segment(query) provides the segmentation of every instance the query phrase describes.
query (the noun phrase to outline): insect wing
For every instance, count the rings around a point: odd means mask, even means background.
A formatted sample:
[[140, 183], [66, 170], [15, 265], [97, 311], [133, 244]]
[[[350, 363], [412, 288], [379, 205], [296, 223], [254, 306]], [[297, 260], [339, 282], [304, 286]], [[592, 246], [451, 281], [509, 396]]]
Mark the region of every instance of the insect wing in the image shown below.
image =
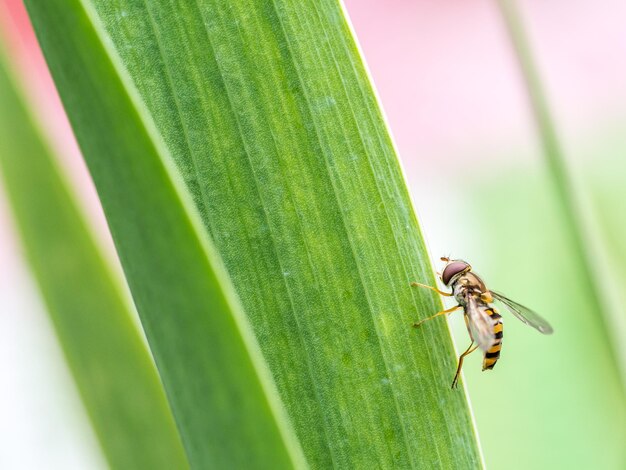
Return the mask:
[[549, 323], [535, 312], [528, 308], [518, 303], [513, 301], [505, 296], [494, 291], [490, 291], [493, 297], [503, 303], [511, 313], [512, 313], [520, 320], [524, 323], [536, 329], [543, 334], [553, 334], [553, 329]]
[[468, 321], [468, 326], [472, 339], [477, 343], [481, 350], [486, 351], [492, 347], [495, 340], [494, 328], [495, 322], [474, 299], [470, 298], [466, 306], [465, 310]]

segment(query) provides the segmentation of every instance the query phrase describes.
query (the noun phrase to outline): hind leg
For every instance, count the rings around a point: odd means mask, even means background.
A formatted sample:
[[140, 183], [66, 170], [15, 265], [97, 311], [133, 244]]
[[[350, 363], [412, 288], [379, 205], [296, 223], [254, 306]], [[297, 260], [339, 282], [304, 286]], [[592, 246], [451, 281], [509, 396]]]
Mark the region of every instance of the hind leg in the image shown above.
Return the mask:
[[458, 384], [458, 379], [460, 375], [463, 363], [465, 357], [475, 351], [478, 347], [478, 345], [474, 346], [474, 342], [473, 339], [466, 351], [459, 357], [459, 361], [456, 373], [454, 378], [452, 384], [451, 388], [456, 388]]

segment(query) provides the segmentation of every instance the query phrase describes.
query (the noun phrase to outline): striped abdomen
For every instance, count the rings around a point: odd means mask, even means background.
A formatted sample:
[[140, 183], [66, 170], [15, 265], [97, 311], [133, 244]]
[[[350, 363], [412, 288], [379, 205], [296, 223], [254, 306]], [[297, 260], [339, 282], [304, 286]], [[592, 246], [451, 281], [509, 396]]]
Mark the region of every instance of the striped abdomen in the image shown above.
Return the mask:
[[501, 346], [503, 334], [503, 326], [500, 315], [495, 308], [490, 307], [484, 311], [495, 321], [493, 329], [495, 340], [492, 346], [484, 353], [483, 367], [483, 371], [489, 369], [493, 369], [493, 368], [498, 360], [500, 355]]

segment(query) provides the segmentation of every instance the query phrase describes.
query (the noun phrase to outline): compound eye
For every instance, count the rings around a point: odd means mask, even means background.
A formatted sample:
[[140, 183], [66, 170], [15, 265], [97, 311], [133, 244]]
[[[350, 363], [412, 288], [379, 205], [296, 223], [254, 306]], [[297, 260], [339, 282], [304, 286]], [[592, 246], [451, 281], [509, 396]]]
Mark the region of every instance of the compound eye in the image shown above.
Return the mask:
[[442, 279], [443, 283], [447, 286], [450, 282], [453, 277], [460, 273], [461, 273], [469, 268], [469, 264], [463, 261], [453, 261], [448, 264], [445, 268], [442, 274]]

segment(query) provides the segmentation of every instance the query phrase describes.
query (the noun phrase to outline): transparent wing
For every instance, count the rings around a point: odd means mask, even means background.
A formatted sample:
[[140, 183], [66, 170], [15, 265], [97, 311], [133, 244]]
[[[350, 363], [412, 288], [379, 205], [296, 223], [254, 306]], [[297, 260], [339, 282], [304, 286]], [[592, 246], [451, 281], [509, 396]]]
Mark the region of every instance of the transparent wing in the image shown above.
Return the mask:
[[520, 320], [524, 323], [536, 329], [543, 334], [553, 334], [553, 329], [549, 323], [535, 312], [528, 308], [514, 301], [499, 293], [492, 291], [490, 291], [493, 297], [503, 303], [511, 313], [512, 313]]
[[468, 321], [468, 327], [473, 340], [477, 343], [481, 350], [486, 351], [492, 347], [495, 340], [494, 327], [495, 321], [486, 313], [484, 311], [473, 298], [469, 298], [465, 311]]

